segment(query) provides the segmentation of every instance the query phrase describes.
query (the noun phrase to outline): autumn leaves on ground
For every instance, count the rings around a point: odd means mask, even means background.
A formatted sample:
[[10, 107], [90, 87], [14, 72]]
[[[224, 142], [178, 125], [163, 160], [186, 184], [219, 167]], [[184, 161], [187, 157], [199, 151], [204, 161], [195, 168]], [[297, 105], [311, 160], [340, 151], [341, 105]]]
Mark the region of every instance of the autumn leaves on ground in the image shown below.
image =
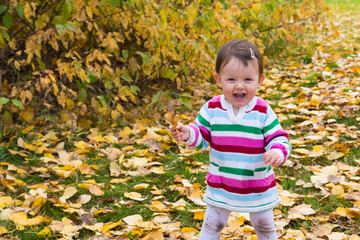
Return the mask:
[[[16, 145], [8, 146], [2, 142], [0, 146], [0, 238], [9, 239], [177, 239], [197, 239], [206, 206], [202, 199], [206, 184], [205, 179], [208, 161], [207, 154], [188, 148], [172, 139], [169, 133], [169, 124], [163, 119], [163, 125], [149, 126], [141, 122], [118, 129], [110, 129], [102, 133], [94, 127], [89, 133], [81, 131], [73, 133], [69, 130], [45, 129], [40, 133], [29, 127], [19, 130]], [[360, 51], [360, 20], [359, 15], [344, 13], [328, 16], [326, 25], [313, 36], [317, 42], [313, 56], [302, 56], [280, 63], [275, 60], [267, 68], [267, 79], [258, 93], [270, 102], [290, 136], [293, 152], [286, 165], [275, 169], [282, 203], [275, 209], [276, 223], [280, 239], [360, 239], [360, 152], [359, 147], [360, 139]], [[256, 239], [247, 214], [233, 213], [223, 232], [222, 239]], [[168, 120], [186, 123], [193, 121], [197, 111], [191, 113], [179, 110], [175, 104], [174, 109], [169, 109]], [[193, 105], [198, 108], [203, 104], [202, 100], [217, 93], [209, 90], [209, 84], [200, 87]], [[172, 114], [177, 109], [177, 115]]]

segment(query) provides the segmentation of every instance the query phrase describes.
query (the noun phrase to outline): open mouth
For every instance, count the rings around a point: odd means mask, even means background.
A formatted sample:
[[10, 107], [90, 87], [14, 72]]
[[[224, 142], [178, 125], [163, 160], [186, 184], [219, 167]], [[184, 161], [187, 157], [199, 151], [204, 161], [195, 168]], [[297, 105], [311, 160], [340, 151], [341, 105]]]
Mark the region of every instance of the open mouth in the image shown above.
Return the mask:
[[244, 93], [236, 93], [233, 95], [235, 99], [239, 100], [243, 100], [241, 99], [245, 98], [246, 94]]

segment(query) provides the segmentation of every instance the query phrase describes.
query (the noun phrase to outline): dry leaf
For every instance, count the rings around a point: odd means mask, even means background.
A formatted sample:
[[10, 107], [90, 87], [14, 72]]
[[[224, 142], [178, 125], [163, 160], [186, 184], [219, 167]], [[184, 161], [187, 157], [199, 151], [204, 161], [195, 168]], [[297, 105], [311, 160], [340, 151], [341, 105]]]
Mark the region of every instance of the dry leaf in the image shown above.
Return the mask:
[[78, 190], [74, 187], [69, 187], [67, 188], [66, 188], [63, 195], [59, 198], [61, 202], [62, 201], [64, 203], [66, 203], [66, 200], [70, 198], [78, 192]]
[[160, 231], [154, 231], [152, 232], [151, 232], [143, 238], [141, 239], [144, 240], [163, 240], [164, 238], [163, 233]]
[[147, 197], [141, 197], [143, 196], [139, 193], [135, 192], [125, 192], [124, 195], [125, 197], [138, 201], [143, 201], [147, 199]]
[[159, 201], [154, 201], [150, 207], [150, 209], [154, 210], [152, 211], [165, 212], [169, 211], [171, 210], [167, 208], [166, 205]]
[[292, 208], [288, 211], [289, 217], [294, 219], [298, 218], [302, 219], [306, 217], [305, 216], [311, 215], [316, 213], [314, 209], [312, 209], [310, 204], [302, 204], [300, 205]]
[[88, 188], [89, 192], [94, 195], [97, 196], [101, 196], [105, 194], [100, 188], [101, 187], [95, 186], [91, 186], [93, 187]]
[[5, 227], [1, 226], [0, 227], [0, 236], [5, 234], [8, 233], [7, 229]]
[[175, 128], [177, 127], [177, 116], [176, 111], [174, 105], [174, 101], [170, 101], [168, 105], [168, 111], [165, 115], [165, 119], [169, 124]]
[[126, 224], [131, 225], [136, 225], [143, 221], [143, 219], [141, 215], [137, 214], [129, 216], [128, 216], [122, 219]]
[[104, 233], [105, 233], [112, 229], [117, 227], [118, 226], [122, 223], [122, 220], [118, 220], [120, 221], [113, 223], [104, 225], [101, 229], [101, 232]]
[[78, 201], [82, 204], [88, 204], [86, 203], [90, 202], [91, 198], [91, 195], [85, 194], [81, 195], [80, 194]]

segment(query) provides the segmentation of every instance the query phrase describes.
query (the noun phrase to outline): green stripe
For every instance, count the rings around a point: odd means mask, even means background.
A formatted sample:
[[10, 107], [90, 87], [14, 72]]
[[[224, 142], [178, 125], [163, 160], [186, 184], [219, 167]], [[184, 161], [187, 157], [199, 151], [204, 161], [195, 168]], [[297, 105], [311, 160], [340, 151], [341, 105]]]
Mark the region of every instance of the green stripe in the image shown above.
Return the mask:
[[233, 131], [249, 133], [262, 135], [262, 132], [260, 128], [256, 127], [248, 126], [244, 126], [236, 124], [236, 125], [218, 124], [213, 124], [215, 125], [211, 125], [211, 131]]
[[210, 123], [204, 118], [199, 114], [198, 117], [198, 121], [203, 125], [206, 127], [210, 127]]
[[196, 148], [201, 149], [202, 149], [204, 145], [203, 146], [203, 141], [201, 141], [200, 145]]
[[246, 208], [255, 208], [262, 207], [268, 205], [270, 205], [278, 201], [278, 199], [272, 202], [260, 205], [254, 206], [237, 206], [229, 204], [226, 203], [221, 201], [217, 201], [207, 196], [204, 196], [214, 202], [223, 204], [231, 207]]
[[276, 118], [270, 125], [266, 126], [265, 125], [263, 130], [265, 134], [267, 132], [269, 131], [275, 127], [275, 126], [280, 124], [279, 120]]
[[[254, 172], [262, 172], [266, 170], [266, 168], [265, 167], [261, 168], [258, 168], [253, 171], [254, 170], [243, 169], [237, 168], [223, 167], [218, 165], [218, 164], [211, 162], [209, 163], [219, 168], [219, 172], [227, 173], [236, 175], [249, 176], [254, 176]], [[268, 166], [267, 171], [269, 171], [273, 168], [270, 166]]]

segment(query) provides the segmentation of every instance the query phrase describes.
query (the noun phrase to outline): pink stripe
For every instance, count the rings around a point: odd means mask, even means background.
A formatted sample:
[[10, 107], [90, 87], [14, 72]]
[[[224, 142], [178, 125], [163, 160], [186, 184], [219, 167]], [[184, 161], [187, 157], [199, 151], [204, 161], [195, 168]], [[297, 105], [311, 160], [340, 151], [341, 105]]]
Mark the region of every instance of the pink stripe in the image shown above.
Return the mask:
[[203, 126], [199, 126], [200, 131], [202, 136], [205, 140], [206, 141], [210, 143], [211, 139], [211, 135], [209, 131]]
[[195, 146], [198, 141], [199, 137], [199, 131], [196, 126], [192, 125], [189, 125], [189, 127], [190, 127], [194, 130], [195, 134], [195, 140], [193, 144], [189, 145], [190, 146]]
[[278, 130], [272, 134], [266, 137], [266, 138], [265, 144], [267, 145], [270, 141], [271, 143], [271, 140], [277, 137], [283, 136], [287, 138], [288, 138], [288, 133], [285, 131], [281, 129], [279, 130]]
[[280, 143], [275, 143], [277, 144], [272, 145], [270, 149], [274, 149], [275, 148], [279, 149], [283, 152], [285, 160], [287, 157], [288, 152], [284, 145]]
[[266, 107], [266, 109], [269, 104], [263, 99], [259, 98], [257, 100], [257, 105], [264, 107]]
[[220, 96], [218, 96], [209, 101], [208, 106], [209, 109], [212, 109], [219, 108], [225, 111], [227, 111], [222, 107], [220, 99]]
[[216, 175], [214, 175], [208, 172], [207, 177], [207, 181], [208, 183], [217, 184], [224, 184], [231, 187], [241, 188], [246, 189], [250, 188], [267, 187], [275, 180], [275, 175], [273, 174], [267, 177], [267, 178], [256, 180], [237, 180]]
[[232, 137], [216, 136], [212, 136], [212, 143], [214, 143], [220, 145], [227, 145], [236, 147], [240, 146], [245, 147], [252, 147], [256, 146], [258, 148], [264, 147], [264, 141], [262, 138], [261, 140], [253, 139], [238, 137]]

